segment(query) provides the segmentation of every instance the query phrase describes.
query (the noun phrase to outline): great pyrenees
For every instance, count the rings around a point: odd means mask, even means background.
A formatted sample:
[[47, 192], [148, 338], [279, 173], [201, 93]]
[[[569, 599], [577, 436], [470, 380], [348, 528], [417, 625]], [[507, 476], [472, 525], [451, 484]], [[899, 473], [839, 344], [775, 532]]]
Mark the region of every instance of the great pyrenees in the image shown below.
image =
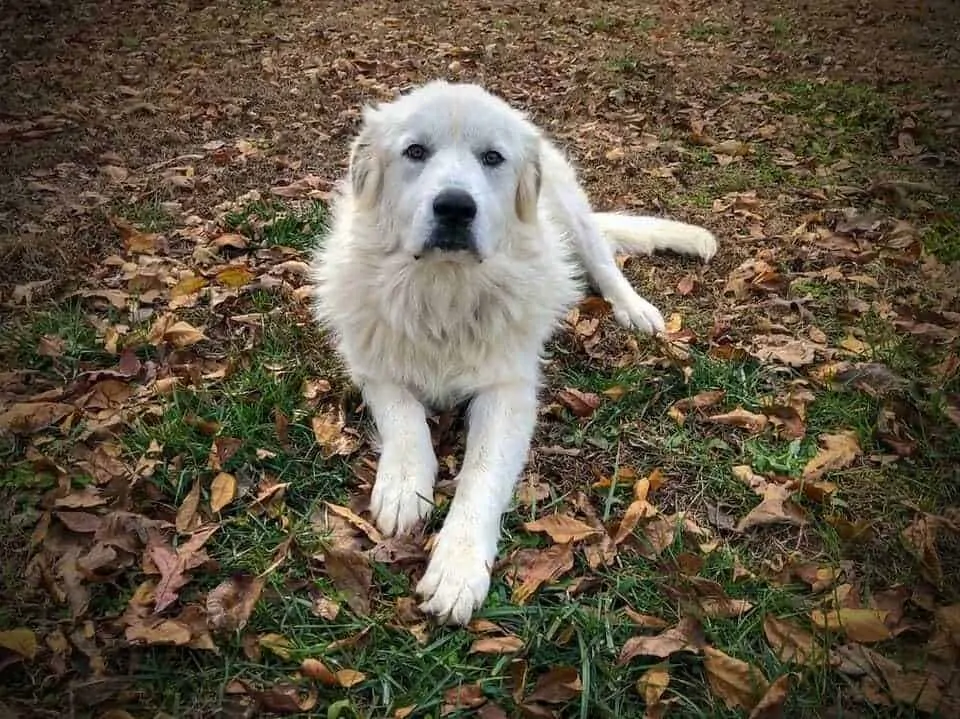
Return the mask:
[[615, 249], [645, 254], [664, 249], [709, 260], [717, 250], [714, 235], [700, 227], [663, 219], [593, 212], [571, 164], [521, 112], [476, 85], [433, 81], [391, 102], [364, 109], [362, 127], [351, 148], [348, 174], [334, 202], [331, 231], [313, 260], [317, 320], [328, 329], [375, 422], [382, 447], [369, 509], [379, 529], [387, 535], [410, 531], [431, 513], [437, 465], [427, 421], [428, 412], [469, 402], [467, 444], [453, 499], [416, 592], [424, 598], [422, 609], [444, 623], [466, 624], [487, 597], [501, 523], [526, 460], [536, 420], [543, 348], [568, 311], [582, 297], [581, 266], [622, 325], [652, 334], [665, 328], [660, 311], [636, 293], [615, 263]]

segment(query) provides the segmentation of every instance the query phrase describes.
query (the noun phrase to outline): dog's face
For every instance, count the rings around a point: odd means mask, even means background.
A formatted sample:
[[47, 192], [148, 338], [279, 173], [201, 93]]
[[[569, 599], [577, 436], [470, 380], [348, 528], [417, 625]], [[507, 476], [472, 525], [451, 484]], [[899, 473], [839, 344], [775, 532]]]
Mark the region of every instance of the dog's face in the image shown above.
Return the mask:
[[535, 222], [540, 180], [539, 133], [519, 112], [477, 86], [431, 82], [394, 102], [365, 110], [363, 127], [351, 150], [350, 179], [357, 208], [374, 214], [388, 252], [405, 252], [415, 259], [483, 261], [497, 252], [521, 223]]

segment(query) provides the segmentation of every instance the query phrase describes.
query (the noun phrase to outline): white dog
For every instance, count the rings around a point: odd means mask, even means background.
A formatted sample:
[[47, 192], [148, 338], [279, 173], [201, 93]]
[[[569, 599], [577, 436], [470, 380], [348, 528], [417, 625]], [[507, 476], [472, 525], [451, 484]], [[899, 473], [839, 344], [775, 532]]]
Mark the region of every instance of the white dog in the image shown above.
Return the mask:
[[382, 442], [370, 513], [385, 535], [410, 531], [431, 512], [437, 464], [427, 423], [428, 409], [444, 409], [469, 399], [467, 446], [454, 497], [417, 591], [424, 599], [423, 610], [450, 624], [466, 624], [487, 595], [500, 532], [500, 522], [525, 463], [537, 415], [541, 357], [545, 344], [571, 306], [581, 298], [580, 265], [611, 306], [619, 323], [650, 334], [664, 329], [660, 311], [636, 294], [615, 263], [615, 248], [645, 253], [666, 249], [710, 259], [717, 249], [714, 237], [703, 228], [672, 221], [593, 212], [571, 165], [524, 115], [477, 86], [434, 81], [388, 104], [365, 109], [362, 128], [351, 149], [349, 174], [334, 204], [332, 231], [314, 258], [317, 319], [328, 328], [375, 421]]

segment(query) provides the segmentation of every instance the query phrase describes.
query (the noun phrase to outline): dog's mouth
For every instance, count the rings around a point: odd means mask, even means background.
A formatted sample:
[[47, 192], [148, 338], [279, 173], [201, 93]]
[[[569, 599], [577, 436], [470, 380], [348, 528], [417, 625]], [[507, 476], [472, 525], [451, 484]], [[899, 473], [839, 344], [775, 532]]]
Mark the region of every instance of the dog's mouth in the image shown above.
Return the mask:
[[427, 256], [446, 256], [452, 259], [456, 257], [470, 257], [478, 261], [482, 261], [482, 257], [479, 253], [472, 228], [469, 224], [437, 222], [431, 230], [428, 238], [421, 251], [414, 256], [418, 260]]

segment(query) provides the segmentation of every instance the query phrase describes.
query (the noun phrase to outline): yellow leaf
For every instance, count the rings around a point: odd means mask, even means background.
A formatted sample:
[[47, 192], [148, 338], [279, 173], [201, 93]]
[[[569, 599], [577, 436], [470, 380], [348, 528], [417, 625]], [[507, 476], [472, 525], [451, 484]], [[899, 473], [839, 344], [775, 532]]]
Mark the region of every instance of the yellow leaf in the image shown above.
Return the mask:
[[18, 628], [0, 632], [0, 647], [11, 651], [27, 659], [32, 660], [35, 656], [37, 649], [37, 639], [35, 633], [31, 630], [27, 628]]
[[336, 672], [336, 678], [341, 687], [348, 688], [353, 686], [366, 680], [366, 676], [361, 672], [350, 669], [342, 669]]
[[170, 295], [171, 299], [189, 295], [195, 293], [207, 285], [207, 281], [204, 277], [190, 276], [182, 279], [174, 286], [170, 289]]
[[681, 314], [677, 313], [672, 313], [665, 325], [665, 331], [668, 333], [677, 333], [682, 329], [683, 319]]
[[810, 616], [814, 624], [823, 629], [840, 630], [852, 641], [864, 643], [870, 643], [890, 639], [893, 635], [884, 622], [889, 612], [875, 609], [864, 609], [843, 608], [826, 612], [819, 610], [812, 611]]
[[199, 522], [197, 516], [200, 498], [200, 482], [196, 481], [178, 509], [176, 516], [176, 528], [179, 533], [186, 533], [191, 531]]
[[830, 471], [847, 467], [861, 454], [856, 432], [850, 431], [845, 431], [837, 434], [826, 434], [819, 437], [822, 447], [816, 456], [811, 459], [803, 469], [802, 478], [806, 481], [818, 479]]
[[235, 496], [237, 483], [234, 475], [226, 472], [220, 472], [213, 480], [211, 486], [211, 496], [210, 501], [212, 512], [219, 512], [233, 500]]
[[254, 276], [246, 267], [239, 265], [231, 265], [219, 271], [216, 276], [218, 282], [225, 286], [233, 288], [239, 288], [251, 282]]
[[268, 633], [259, 637], [258, 642], [261, 647], [271, 652], [284, 660], [289, 660], [291, 655], [292, 644], [289, 639], [280, 634], [274, 633]]
[[704, 648], [704, 667], [711, 691], [722, 700], [728, 709], [741, 708], [751, 711], [760, 701], [769, 689], [769, 683], [762, 673], [757, 667], [728, 655], [710, 646]]

